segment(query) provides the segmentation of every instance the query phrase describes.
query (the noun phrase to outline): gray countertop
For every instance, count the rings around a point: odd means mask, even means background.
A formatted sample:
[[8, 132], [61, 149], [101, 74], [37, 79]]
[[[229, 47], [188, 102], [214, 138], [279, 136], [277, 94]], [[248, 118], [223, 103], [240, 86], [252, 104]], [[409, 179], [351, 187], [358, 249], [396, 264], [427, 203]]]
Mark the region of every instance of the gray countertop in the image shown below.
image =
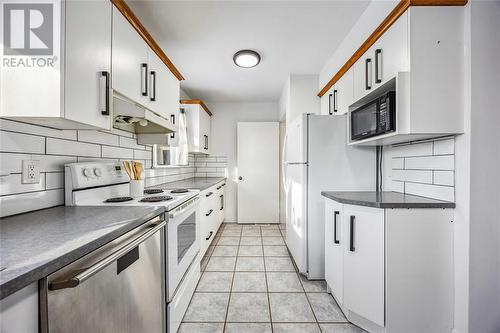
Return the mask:
[[197, 189], [203, 191], [208, 188], [220, 182], [225, 180], [227, 178], [221, 177], [198, 177], [194, 178], [190, 178], [183, 180], [171, 182], [153, 186], [150, 188], [159, 188], [157, 187], [172, 189], [180, 188], [193, 189]]
[[157, 216], [164, 212], [164, 207], [67, 207], [62, 206], [0, 219], [0, 299], [1, 299], [44, 277]]
[[321, 193], [323, 196], [341, 203], [379, 208], [455, 208], [455, 203], [417, 196], [399, 193], [397, 192], [377, 192], [373, 191], [361, 192], [335, 192], [325, 191]]

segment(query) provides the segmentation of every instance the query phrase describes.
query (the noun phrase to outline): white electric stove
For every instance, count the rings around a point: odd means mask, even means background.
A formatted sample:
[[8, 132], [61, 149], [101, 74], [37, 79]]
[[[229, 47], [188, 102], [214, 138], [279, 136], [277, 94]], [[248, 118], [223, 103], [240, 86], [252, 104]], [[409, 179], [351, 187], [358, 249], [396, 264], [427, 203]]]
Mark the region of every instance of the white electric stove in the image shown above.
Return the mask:
[[200, 259], [198, 255], [200, 247], [199, 236], [199, 191], [186, 189], [163, 189], [160, 185], [152, 189], [146, 189], [143, 196], [134, 198], [130, 197], [129, 184], [129, 178], [120, 163], [87, 162], [65, 164], [65, 194], [66, 206], [161, 206], [166, 207], [164, 217], [167, 222], [164, 235], [165, 261], [165, 299], [167, 303], [166, 324], [168, 332], [176, 332], [188, 305], [200, 276]]

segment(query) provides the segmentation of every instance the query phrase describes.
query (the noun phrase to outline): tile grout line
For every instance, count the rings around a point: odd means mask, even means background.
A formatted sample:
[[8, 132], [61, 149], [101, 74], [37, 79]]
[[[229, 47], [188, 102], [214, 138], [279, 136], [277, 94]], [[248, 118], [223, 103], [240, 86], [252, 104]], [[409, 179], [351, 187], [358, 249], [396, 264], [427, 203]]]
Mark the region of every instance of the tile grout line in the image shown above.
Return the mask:
[[268, 282], [267, 267], [265, 258], [264, 247], [263, 241], [262, 228], [259, 227], [261, 237], [262, 256], [263, 254], [262, 258], [264, 265], [264, 271], [266, 286], [266, 294], [268, 302], [269, 317], [270, 321], [271, 333], [273, 333], [274, 332], [272, 314], [271, 310], [270, 297]]
[[[227, 331], [226, 330], [227, 319], [229, 311], [229, 309], [232, 293], [236, 268], [240, 246], [242, 230], [240, 230], [240, 234], [238, 242], [238, 247], [237, 249], [235, 262], [233, 268], [231, 284], [229, 292], [228, 302], [227, 304], [224, 322], [223, 327], [223, 332]], [[226, 227], [225, 224], [221, 234], [219, 238], [219, 240]]]

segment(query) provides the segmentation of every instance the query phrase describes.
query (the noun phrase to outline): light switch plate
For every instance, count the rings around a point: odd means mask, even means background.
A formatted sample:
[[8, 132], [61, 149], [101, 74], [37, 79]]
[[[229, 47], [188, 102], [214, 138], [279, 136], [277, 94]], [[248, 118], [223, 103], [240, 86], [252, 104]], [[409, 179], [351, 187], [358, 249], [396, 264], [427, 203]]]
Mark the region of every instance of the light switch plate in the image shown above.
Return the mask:
[[39, 183], [40, 181], [40, 161], [38, 160], [23, 160], [22, 163], [22, 183], [25, 184], [30, 184]]

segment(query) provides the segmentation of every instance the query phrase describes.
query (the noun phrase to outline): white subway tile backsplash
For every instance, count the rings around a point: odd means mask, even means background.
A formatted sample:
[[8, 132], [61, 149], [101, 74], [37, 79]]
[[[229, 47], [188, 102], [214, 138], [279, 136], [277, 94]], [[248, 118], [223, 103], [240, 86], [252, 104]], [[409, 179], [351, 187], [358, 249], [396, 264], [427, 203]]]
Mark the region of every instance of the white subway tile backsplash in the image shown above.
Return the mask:
[[391, 168], [394, 169], [403, 169], [404, 167], [404, 158], [391, 158]]
[[60, 130], [47, 127], [39, 126], [6, 119], [0, 119], [0, 129], [11, 131], [24, 133], [28, 133], [34, 135], [59, 138], [71, 140], [77, 140], [77, 130]]
[[[108, 131], [64, 131], [12, 121], [0, 119], [0, 140], [0, 171], [12, 174], [0, 178], [0, 202], [1, 208], [0, 217], [64, 204], [64, 164], [75, 162], [86, 162], [90, 161], [117, 162], [135, 159], [145, 164], [145, 175], [147, 185], [159, 184], [193, 177], [195, 170], [194, 163], [196, 158], [191, 153], [188, 158], [189, 165], [185, 167], [162, 169], [151, 169], [152, 147], [148, 145], [137, 145], [135, 134], [115, 129]], [[40, 161], [41, 181], [37, 184], [22, 184], [21, 179], [22, 163], [23, 159], [34, 159]]]
[[405, 169], [415, 169], [438, 170], [454, 170], [454, 155], [444, 155], [440, 156], [418, 157], [405, 158]]
[[454, 202], [454, 187], [448, 186], [442, 186], [427, 184], [409, 183], [405, 183], [405, 192], [409, 194], [432, 198], [442, 200]]
[[435, 141], [434, 144], [434, 155], [454, 154], [454, 140], [452, 137], [451, 139], [441, 140]]
[[38, 136], [25, 134], [21, 133], [11, 132], [0, 130], [0, 150], [3, 152], [26, 153], [30, 153], [45, 154], [45, 138]]
[[137, 144], [137, 140], [135, 138], [131, 138], [120, 136], [119, 139], [119, 146], [128, 148], [137, 149], [146, 149], [146, 146]]
[[85, 143], [67, 140], [57, 139], [51, 138], [47, 138], [47, 144], [46, 142], [47, 149], [46, 154], [58, 155], [79, 156], [90, 157], [101, 157], [101, 146], [96, 144]]
[[145, 160], [153, 158], [152, 157], [152, 153], [151, 151], [141, 150], [134, 150], [133, 153], [134, 159], [141, 159]]
[[392, 176], [393, 180], [406, 181], [432, 184], [432, 170], [427, 171], [421, 170], [392, 170]]
[[6, 176], [0, 177], [0, 196], [22, 193], [28, 192], [41, 191], [45, 190], [45, 174], [42, 173], [40, 177], [40, 182], [33, 184], [22, 184], [22, 174], [13, 174]]
[[59, 172], [55, 173], [47, 173], [45, 174], [46, 180], [46, 188], [47, 190], [54, 189], [64, 189], [64, 173], [62, 172]]
[[0, 215], [2, 217], [27, 212], [40, 209], [52, 207], [64, 204], [64, 190], [60, 189], [52, 190], [35, 192], [31, 192], [20, 194], [4, 196], [0, 197], [0, 208], [1, 206]]
[[108, 146], [102, 146], [102, 157], [112, 158], [129, 159], [133, 159], [134, 157], [134, 153], [132, 149], [116, 147]]
[[40, 172], [49, 172], [64, 171], [64, 166], [65, 164], [77, 162], [77, 157], [66, 156], [48, 155], [31, 155], [32, 159], [40, 161]]
[[417, 156], [425, 156], [432, 155], [433, 148], [432, 147], [433, 143], [431, 142], [425, 142], [427, 143], [414, 144], [397, 146], [393, 147], [393, 152], [394, 156], [402, 157]]
[[433, 183], [439, 185], [454, 186], [454, 172], [452, 171], [433, 171], [434, 174]]
[[22, 160], [26, 159], [30, 159], [30, 154], [3, 153], [0, 153], [0, 171], [3, 173], [18, 173], [22, 172]]
[[95, 143], [104, 145], [119, 146], [119, 136], [100, 131], [78, 130], [78, 141], [83, 142]]
[[386, 176], [387, 185], [384, 187], [388, 190], [416, 195], [449, 201], [454, 201], [454, 138], [447, 138], [390, 147], [384, 150], [385, 160], [390, 159], [390, 174]]

